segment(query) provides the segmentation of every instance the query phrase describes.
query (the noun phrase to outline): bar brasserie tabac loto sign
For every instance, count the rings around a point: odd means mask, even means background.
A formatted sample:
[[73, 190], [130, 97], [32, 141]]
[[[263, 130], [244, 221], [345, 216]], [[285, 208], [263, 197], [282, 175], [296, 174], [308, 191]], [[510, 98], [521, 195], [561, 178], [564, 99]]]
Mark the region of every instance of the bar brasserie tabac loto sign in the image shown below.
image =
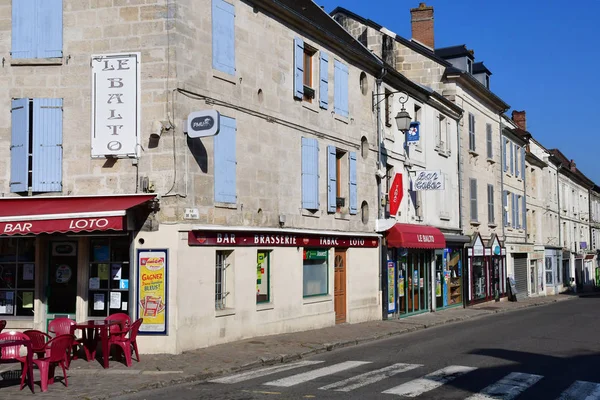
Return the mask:
[[360, 247], [373, 248], [377, 247], [379, 242], [377, 237], [359, 236], [350, 236], [320, 235], [293, 233], [265, 232], [239, 232], [225, 231], [221, 232], [213, 231], [190, 231], [188, 235], [188, 244], [191, 246], [261, 246], [284, 247]]

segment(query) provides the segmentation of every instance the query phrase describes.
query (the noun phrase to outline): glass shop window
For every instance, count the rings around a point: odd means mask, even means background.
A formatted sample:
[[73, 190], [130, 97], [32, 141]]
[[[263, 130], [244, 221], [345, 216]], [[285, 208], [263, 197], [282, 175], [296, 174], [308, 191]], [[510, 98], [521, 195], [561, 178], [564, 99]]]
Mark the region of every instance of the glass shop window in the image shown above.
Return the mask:
[[8, 238], [6, 239], [0, 239], [0, 318], [7, 316], [27, 316], [32, 317], [34, 313], [35, 271], [35, 238]]
[[328, 250], [305, 249], [303, 253], [303, 297], [307, 297], [323, 295], [327, 295], [329, 286], [328, 277]]
[[88, 316], [93, 317], [105, 317], [117, 313], [130, 313], [129, 298], [130, 254], [129, 250], [130, 246], [129, 237], [111, 237], [109, 238], [95, 238], [90, 240], [90, 254], [88, 292]]

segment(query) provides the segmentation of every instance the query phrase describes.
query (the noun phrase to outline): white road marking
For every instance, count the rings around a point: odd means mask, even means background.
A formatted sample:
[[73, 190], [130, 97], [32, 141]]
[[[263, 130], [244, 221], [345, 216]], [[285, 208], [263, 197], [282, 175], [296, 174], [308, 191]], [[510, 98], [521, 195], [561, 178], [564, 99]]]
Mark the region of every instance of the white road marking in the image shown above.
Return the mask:
[[346, 392], [377, 382], [394, 375], [414, 369], [423, 366], [419, 364], [410, 364], [398, 363], [378, 370], [372, 371], [337, 382], [318, 388], [324, 390], [334, 389], [335, 391]]
[[382, 392], [381, 393], [399, 395], [409, 397], [416, 397], [424, 393], [435, 389], [453, 380], [462, 375], [477, 369], [476, 367], [458, 366], [449, 366], [428, 374], [423, 377], [406, 383]]
[[208, 381], [210, 382], [217, 383], [232, 384], [237, 383], [248, 380], [281, 372], [301, 367], [313, 365], [318, 364], [324, 361], [301, 361], [296, 363], [278, 365], [241, 373]]
[[503, 378], [495, 383], [486, 387], [482, 391], [467, 398], [466, 400], [511, 400], [517, 397], [528, 388], [536, 383], [543, 378], [543, 376], [517, 372], [513, 372]]
[[566, 390], [562, 393], [558, 400], [596, 400], [600, 399], [600, 384], [598, 383], [583, 381], [576, 381]]
[[307, 372], [298, 374], [285, 378], [265, 383], [264, 385], [283, 387], [289, 387], [325, 376], [360, 366], [371, 362], [355, 361], [347, 361]]

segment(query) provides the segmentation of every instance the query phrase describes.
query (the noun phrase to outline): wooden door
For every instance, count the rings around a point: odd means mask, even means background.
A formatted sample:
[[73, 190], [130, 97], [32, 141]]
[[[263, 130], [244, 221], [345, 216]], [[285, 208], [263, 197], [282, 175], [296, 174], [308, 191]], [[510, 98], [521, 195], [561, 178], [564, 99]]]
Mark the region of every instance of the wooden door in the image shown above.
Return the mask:
[[336, 324], [346, 322], [346, 250], [336, 250], [334, 260], [334, 307], [336, 318]]

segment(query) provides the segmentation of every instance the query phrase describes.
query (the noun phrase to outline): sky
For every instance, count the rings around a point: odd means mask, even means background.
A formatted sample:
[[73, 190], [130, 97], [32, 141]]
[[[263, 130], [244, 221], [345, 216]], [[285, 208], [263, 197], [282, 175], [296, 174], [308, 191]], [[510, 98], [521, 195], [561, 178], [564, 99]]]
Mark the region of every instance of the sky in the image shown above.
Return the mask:
[[[464, 44], [474, 52], [476, 62], [482, 61], [491, 72], [490, 89], [512, 107], [507, 116], [514, 110], [525, 110], [527, 114], [527, 129], [546, 149], [559, 148], [567, 158], [575, 160], [577, 168], [600, 186], [600, 158], [597, 119], [600, 88], [600, 0], [563, 1], [559, 0], [505, 0], [501, 2], [486, 0], [427, 0], [426, 4], [434, 7], [435, 48]], [[368, 18], [407, 39], [411, 39], [410, 8], [418, 7], [420, 1], [388, 0], [314, 0], [329, 12], [339, 5], [363, 17]]]

